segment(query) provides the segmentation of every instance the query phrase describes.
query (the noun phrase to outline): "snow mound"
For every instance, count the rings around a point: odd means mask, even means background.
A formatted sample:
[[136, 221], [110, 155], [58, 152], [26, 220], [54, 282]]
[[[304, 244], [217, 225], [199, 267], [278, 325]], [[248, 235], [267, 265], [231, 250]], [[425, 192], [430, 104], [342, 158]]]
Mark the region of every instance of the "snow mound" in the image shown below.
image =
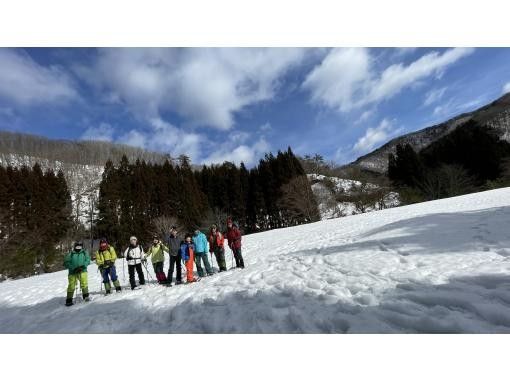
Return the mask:
[[[395, 333], [438, 332], [461, 333], [510, 333], [510, 189], [506, 188], [447, 199], [324, 221], [311, 224], [250, 235], [243, 239], [246, 269], [223, 272], [195, 284], [168, 288], [150, 284], [137, 291], [126, 290], [106, 297], [100, 294], [100, 279], [94, 264], [89, 267], [89, 282], [93, 300], [89, 303], [79, 302], [69, 309], [64, 306], [67, 272], [60, 272], [0, 283], [0, 333], [51, 333], [85, 332], [94, 333], [171, 333]], [[122, 284], [127, 285], [127, 272], [124, 280], [121, 260], [116, 265]]]

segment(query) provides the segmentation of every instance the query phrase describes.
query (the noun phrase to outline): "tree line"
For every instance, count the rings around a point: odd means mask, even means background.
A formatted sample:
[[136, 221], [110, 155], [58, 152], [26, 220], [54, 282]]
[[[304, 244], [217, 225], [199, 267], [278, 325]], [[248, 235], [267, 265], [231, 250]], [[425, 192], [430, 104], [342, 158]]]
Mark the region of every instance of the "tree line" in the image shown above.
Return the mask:
[[37, 163], [31, 168], [24, 166], [20, 168], [6, 167], [0, 167], [0, 274], [14, 277], [33, 273], [34, 265], [43, 266], [48, 270], [61, 265], [60, 260], [63, 248], [62, 241], [71, 226], [71, 199], [63, 173], [59, 171], [56, 175], [51, 169], [44, 172]]
[[388, 177], [408, 203], [460, 195], [495, 187], [507, 185], [505, 180], [510, 154], [510, 143], [500, 139], [496, 133], [472, 120], [458, 127], [451, 133], [439, 139], [417, 153], [410, 144], [400, 144], [396, 146], [396, 154], [389, 154]]
[[218, 165], [204, 166], [199, 170], [193, 170], [187, 156], [180, 156], [175, 164], [167, 160], [162, 164], [138, 160], [132, 163], [124, 156], [117, 166], [110, 161], [106, 163], [99, 191], [98, 214], [95, 224], [94, 236], [105, 236], [114, 244], [125, 245], [133, 233], [143, 241], [149, 241], [152, 235], [168, 232], [169, 219], [176, 220], [182, 230], [203, 229], [208, 228], [213, 222], [222, 228], [227, 216], [231, 216], [246, 233], [290, 226], [318, 220], [319, 216], [316, 202], [302, 166], [290, 148], [286, 151], [266, 155], [257, 166], [249, 170], [242, 163], [238, 166], [228, 162]]

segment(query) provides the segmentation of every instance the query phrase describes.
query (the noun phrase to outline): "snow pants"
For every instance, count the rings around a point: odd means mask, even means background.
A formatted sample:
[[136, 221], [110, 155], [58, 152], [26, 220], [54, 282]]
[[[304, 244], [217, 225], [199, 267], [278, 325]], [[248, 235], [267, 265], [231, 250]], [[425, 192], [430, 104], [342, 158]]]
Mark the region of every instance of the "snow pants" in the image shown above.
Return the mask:
[[162, 260], [161, 262], [157, 262], [153, 263], [153, 268], [156, 275], [156, 277], [158, 281], [158, 283], [163, 283], [167, 281], [166, 276], [164, 272], [164, 263]]
[[205, 270], [207, 274], [212, 274], [213, 272], [212, 268], [209, 262], [208, 256], [206, 252], [199, 252], [195, 253], [195, 261], [197, 268], [198, 275], [201, 277], [205, 277], [204, 269], [202, 268], [201, 261], [203, 261], [204, 262]]
[[194, 253], [192, 252], [191, 251], [189, 259], [186, 261], [185, 262], [186, 272], [186, 276], [187, 282], [193, 282], [195, 281], [193, 273]]
[[105, 290], [110, 293], [111, 286], [110, 281], [110, 277], [116, 289], [120, 289], [121, 287], [120, 283], [117, 277], [115, 264], [111, 266], [106, 268], [102, 268], [101, 271], [102, 278], [105, 285]]
[[237, 268], [244, 268], [244, 261], [242, 255], [241, 248], [235, 248], [237, 249], [233, 249], [233, 253]]
[[178, 282], [182, 281], [182, 273], [181, 262], [181, 258], [180, 253], [175, 256], [170, 255], [170, 261], [167, 279], [171, 284], [173, 278], [174, 266], [176, 270], [176, 281]]
[[221, 271], [227, 271], [225, 257], [225, 252], [224, 248], [220, 247], [216, 247], [214, 250], [214, 254], [219, 267], [220, 272]]
[[68, 275], [67, 299], [72, 299], [74, 294], [75, 289], [78, 281], [79, 281], [82, 292], [82, 294], [84, 298], [88, 296], [89, 291], [88, 290], [88, 276], [87, 272], [80, 272], [82, 273], [72, 274]]
[[142, 263], [132, 265], [128, 265], [129, 281], [130, 281], [131, 289], [134, 289], [136, 286], [135, 273], [135, 269], [138, 276], [140, 286], [145, 284], [145, 280], [142, 268]]

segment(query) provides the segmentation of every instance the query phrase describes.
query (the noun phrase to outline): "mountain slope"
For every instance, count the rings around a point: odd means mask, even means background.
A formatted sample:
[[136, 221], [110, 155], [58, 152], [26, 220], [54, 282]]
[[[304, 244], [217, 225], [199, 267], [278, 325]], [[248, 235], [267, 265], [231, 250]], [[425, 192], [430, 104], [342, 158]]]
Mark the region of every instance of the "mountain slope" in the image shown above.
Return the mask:
[[[510, 225], [510, 187], [486, 192], [330, 220], [246, 236], [243, 240], [246, 269], [221, 273], [195, 284], [169, 288], [151, 284], [138, 291], [127, 290], [107, 297], [100, 295], [100, 280], [95, 264], [89, 265], [89, 284], [93, 299], [89, 304], [79, 302], [71, 308], [63, 307], [68, 273], [60, 272], [0, 283], [0, 332], [121, 332], [125, 333], [200, 332], [234, 333], [357, 332], [510, 332], [510, 239], [508, 233]], [[121, 281], [126, 286], [121, 260], [116, 265]], [[226, 255], [230, 267], [230, 253]]]
[[170, 156], [120, 144], [100, 141], [78, 141], [54, 140], [43, 137], [28, 134], [0, 131], [0, 165], [5, 166], [10, 165], [14, 167], [32, 166], [39, 162], [43, 170], [63, 171], [68, 185], [72, 200], [72, 215], [75, 221], [80, 222], [85, 225], [90, 218], [91, 202], [98, 197], [98, 189], [106, 161], [111, 160], [118, 163], [124, 154], [131, 161], [138, 159], [150, 162], [164, 162]]
[[495, 130], [500, 138], [510, 142], [510, 92], [495, 101], [479, 109], [472, 112], [463, 114], [438, 125], [432, 126], [419, 131], [404, 135], [393, 139], [381, 147], [368, 154], [358, 158], [357, 160], [346, 166], [355, 166], [375, 172], [382, 173], [387, 170], [388, 156], [389, 153], [394, 153], [397, 144], [410, 144], [418, 152], [440, 138], [448, 134], [464, 123], [472, 119], [489, 128]]

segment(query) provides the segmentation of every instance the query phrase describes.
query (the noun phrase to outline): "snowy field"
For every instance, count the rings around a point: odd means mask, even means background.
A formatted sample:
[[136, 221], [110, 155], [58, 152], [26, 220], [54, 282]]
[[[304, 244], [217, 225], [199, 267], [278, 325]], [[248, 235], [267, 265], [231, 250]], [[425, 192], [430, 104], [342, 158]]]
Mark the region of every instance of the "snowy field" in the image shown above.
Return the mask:
[[[510, 333], [510, 189], [500, 189], [476, 194], [319, 222], [312, 224], [251, 235], [243, 239], [246, 269], [221, 273], [195, 284], [168, 288], [150, 284], [141, 290], [130, 291], [123, 276], [122, 260], [117, 265], [119, 276], [126, 289], [121, 293], [105, 297], [99, 293], [100, 281], [95, 264], [89, 265], [89, 279], [92, 301], [86, 304], [81, 301], [69, 309], [64, 306], [67, 271], [0, 283], [0, 333], [51, 333], [172, 333], [446, 333]], [[230, 267], [230, 253], [226, 255]]]

